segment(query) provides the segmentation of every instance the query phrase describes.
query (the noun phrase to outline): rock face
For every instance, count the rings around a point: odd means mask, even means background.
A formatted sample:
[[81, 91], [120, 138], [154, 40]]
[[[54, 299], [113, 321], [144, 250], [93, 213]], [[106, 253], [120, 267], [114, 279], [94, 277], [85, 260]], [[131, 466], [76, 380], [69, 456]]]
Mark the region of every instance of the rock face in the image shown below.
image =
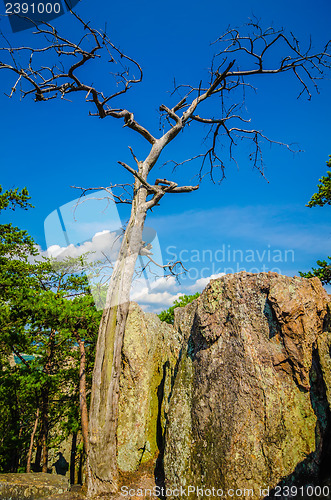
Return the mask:
[[172, 326], [160, 321], [158, 317], [154, 314], [143, 313], [137, 304], [131, 302], [126, 328], [122, 352], [123, 362], [123, 369], [120, 380], [119, 418], [117, 434], [118, 442], [118, 465], [120, 470], [124, 472], [132, 472], [141, 464], [150, 460], [157, 455], [158, 451], [162, 451], [163, 437], [170, 393], [176, 364], [178, 360], [181, 343], [179, 335]]
[[[331, 454], [328, 445], [331, 434], [330, 402], [331, 398], [330, 320], [327, 314], [329, 299], [318, 279], [291, 278], [271, 273], [251, 274], [243, 272], [211, 281], [200, 297], [191, 304], [175, 311], [175, 326], [185, 341], [171, 398], [166, 435], [164, 463], [167, 488], [184, 487], [234, 489], [253, 489], [254, 499], [261, 496], [259, 489], [286, 484], [322, 483], [329, 468]], [[194, 492], [186, 498], [196, 499], [198, 495]]]
[[61, 476], [51, 474], [41, 473], [0, 474], [0, 500], [36, 500], [44, 498], [49, 499], [52, 495], [61, 494], [68, 490], [69, 486], [68, 480]]

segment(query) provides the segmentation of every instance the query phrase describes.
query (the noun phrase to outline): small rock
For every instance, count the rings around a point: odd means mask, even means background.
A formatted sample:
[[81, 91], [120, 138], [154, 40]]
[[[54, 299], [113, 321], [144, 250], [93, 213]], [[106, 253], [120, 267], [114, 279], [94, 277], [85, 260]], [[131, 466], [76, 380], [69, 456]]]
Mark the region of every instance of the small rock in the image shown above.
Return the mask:
[[12, 473], [8, 473], [4, 474], [0, 474], [0, 500], [38, 500], [44, 498], [49, 499], [52, 495], [62, 493], [69, 490], [69, 484], [67, 479], [60, 475], [41, 473], [22, 473], [18, 474]]

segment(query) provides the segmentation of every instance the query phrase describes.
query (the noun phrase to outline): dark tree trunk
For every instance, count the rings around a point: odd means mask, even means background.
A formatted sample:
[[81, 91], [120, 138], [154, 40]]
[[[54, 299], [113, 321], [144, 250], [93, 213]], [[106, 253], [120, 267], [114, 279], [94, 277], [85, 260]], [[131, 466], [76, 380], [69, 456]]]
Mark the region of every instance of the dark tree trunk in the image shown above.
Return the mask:
[[38, 440], [36, 453], [34, 466], [33, 468], [34, 472], [40, 472], [41, 470], [41, 460], [42, 454], [41, 437], [41, 431]]
[[41, 395], [41, 436], [42, 458], [42, 472], [47, 473], [48, 469], [48, 444], [49, 422], [49, 395], [48, 388], [43, 388]]

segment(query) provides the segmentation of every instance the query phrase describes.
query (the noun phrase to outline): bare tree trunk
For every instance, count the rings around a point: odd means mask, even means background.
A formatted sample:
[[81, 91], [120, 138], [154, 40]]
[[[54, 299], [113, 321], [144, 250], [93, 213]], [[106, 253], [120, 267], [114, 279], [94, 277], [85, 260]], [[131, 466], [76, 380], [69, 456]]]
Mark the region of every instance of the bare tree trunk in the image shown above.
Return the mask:
[[37, 408], [36, 417], [32, 433], [31, 432], [30, 444], [27, 459], [27, 463], [26, 472], [29, 473], [31, 472], [31, 464], [33, 448], [35, 435], [37, 430], [39, 419], [39, 408]]
[[89, 450], [87, 467], [88, 475], [88, 494], [92, 497], [104, 493], [111, 493], [116, 491], [118, 487], [117, 452], [117, 424], [118, 418], [119, 384], [122, 361], [121, 355], [124, 335], [130, 300], [130, 292], [136, 261], [142, 245], [142, 235], [147, 209], [145, 204], [147, 192], [144, 188], [137, 189], [132, 207], [131, 216], [124, 235], [119, 256], [112, 275], [106, 305], [100, 325], [98, 338], [93, 376], [89, 422]]
[[88, 454], [88, 412], [86, 396], [86, 356], [84, 340], [83, 342], [78, 336], [77, 339], [79, 345], [80, 353], [79, 385], [79, 398], [80, 404], [81, 422], [83, 442], [84, 448], [86, 455]]

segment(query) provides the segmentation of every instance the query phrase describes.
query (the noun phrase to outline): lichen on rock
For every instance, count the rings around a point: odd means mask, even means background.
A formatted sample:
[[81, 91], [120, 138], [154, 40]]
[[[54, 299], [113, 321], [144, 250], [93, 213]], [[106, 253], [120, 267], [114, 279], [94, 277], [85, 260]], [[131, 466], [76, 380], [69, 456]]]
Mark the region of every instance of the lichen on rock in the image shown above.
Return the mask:
[[329, 436], [331, 420], [327, 397], [330, 402], [330, 339], [327, 316], [329, 298], [318, 279], [291, 278], [273, 273], [252, 274], [243, 272], [211, 281], [200, 297], [186, 307], [175, 310], [175, 326], [184, 338], [184, 345], [170, 404], [164, 461], [167, 488], [184, 486], [253, 489], [255, 497], [259, 497], [259, 489], [267, 486], [271, 489], [283, 481], [301, 480], [304, 474], [308, 481], [320, 478], [328, 451], [325, 443]]
[[118, 466], [120, 471], [127, 472], [136, 470], [139, 465], [155, 458], [158, 453], [163, 447], [163, 437], [173, 379], [181, 345], [180, 335], [172, 326], [160, 321], [155, 314], [144, 313], [137, 304], [131, 303], [126, 328], [122, 353], [123, 366], [120, 381], [119, 415], [117, 432], [118, 446]]

